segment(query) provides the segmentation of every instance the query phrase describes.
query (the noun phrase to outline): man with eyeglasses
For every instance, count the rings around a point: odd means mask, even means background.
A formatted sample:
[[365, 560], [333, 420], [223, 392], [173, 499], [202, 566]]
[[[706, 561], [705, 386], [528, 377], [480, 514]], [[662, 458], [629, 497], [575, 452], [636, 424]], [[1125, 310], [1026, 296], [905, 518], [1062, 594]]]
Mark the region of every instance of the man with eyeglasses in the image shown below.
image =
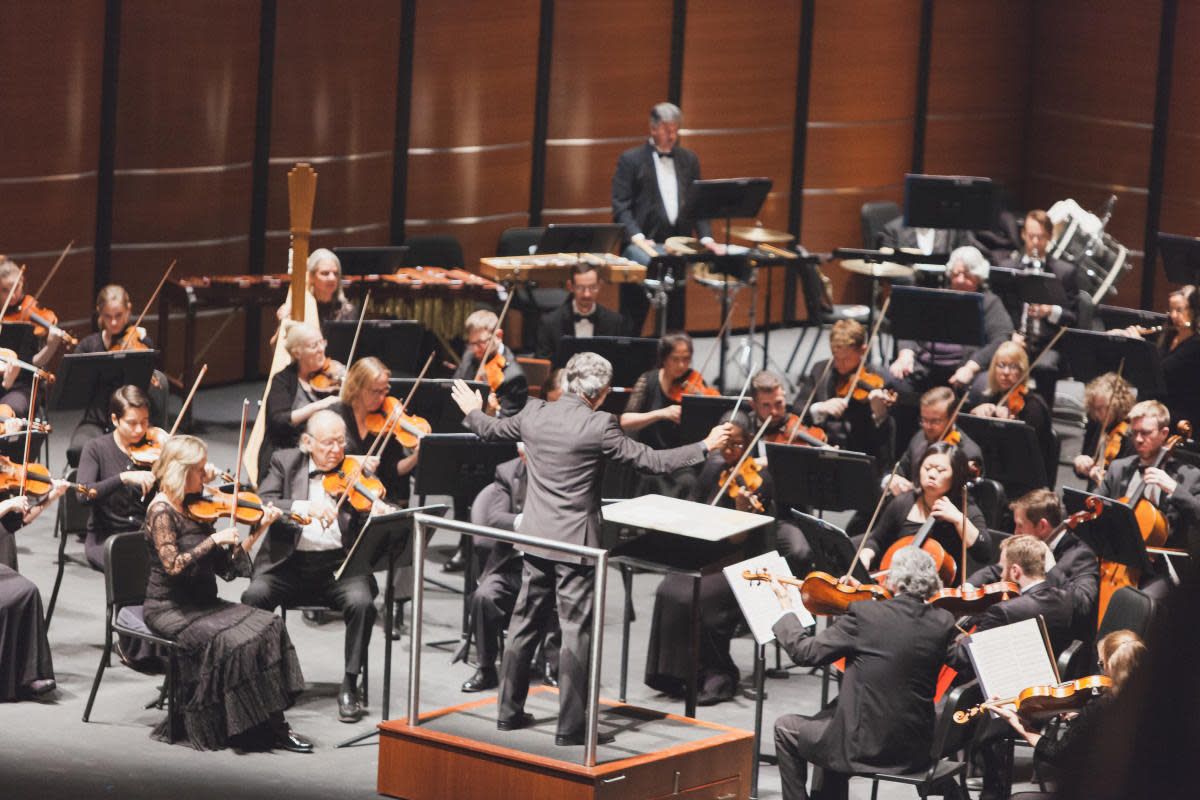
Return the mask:
[[481, 364], [491, 363], [494, 359], [503, 358], [502, 381], [498, 387], [493, 387], [485, 408], [486, 413], [503, 417], [513, 416], [523, 408], [528, 398], [528, 381], [512, 350], [504, 344], [504, 330], [499, 327], [499, 319], [493, 311], [481, 308], [468, 316], [465, 322], [466, 353], [452, 377], [469, 381], [479, 380], [487, 382], [487, 374], [481, 375]]
[[570, 296], [560, 307], [542, 317], [538, 330], [536, 354], [539, 358], [552, 359], [563, 337], [570, 336], [581, 338], [596, 336], [619, 336], [625, 333], [624, 321], [620, 314], [598, 304], [598, 297], [604, 283], [595, 264], [581, 263], [572, 266], [567, 286]]
[[983, 458], [981, 448], [956, 426], [946, 427], [957, 399], [948, 387], [941, 386], [929, 390], [921, 396], [919, 411], [920, 430], [914, 434], [900, 460], [899, 465], [885, 487], [895, 496], [911, 491], [914, 485], [915, 472], [927, 447], [937, 441], [940, 434], [942, 440], [959, 446], [969, 462], [977, 466], [982, 474]]

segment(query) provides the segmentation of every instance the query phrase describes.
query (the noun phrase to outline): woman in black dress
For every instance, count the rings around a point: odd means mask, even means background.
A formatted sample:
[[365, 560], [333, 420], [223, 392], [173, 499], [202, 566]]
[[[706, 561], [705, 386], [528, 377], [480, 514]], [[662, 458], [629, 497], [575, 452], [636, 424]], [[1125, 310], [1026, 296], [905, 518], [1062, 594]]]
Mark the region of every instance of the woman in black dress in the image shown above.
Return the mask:
[[[1047, 481], [1052, 482], [1057, 468], [1051, 414], [1044, 399], [1036, 392], [1029, 391], [1028, 378], [1018, 386], [1018, 381], [1025, 376], [1029, 366], [1029, 360], [1024, 347], [1013, 342], [1004, 342], [997, 349], [990, 363], [987, 375], [987, 392], [972, 396], [969, 401], [971, 415], [1022, 421], [1032, 428], [1039, 444]], [[1007, 396], [1007, 401], [1002, 405], [997, 404]]]
[[969, 556], [980, 565], [995, 562], [995, 554], [988, 535], [983, 515], [973, 503], [968, 502], [965, 524], [961, 507], [962, 495], [968, 474], [967, 458], [959, 447], [940, 441], [930, 445], [920, 460], [918, 470], [918, 485], [911, 490], [895, 497], [888, 503], [862, 549], [860, 559], [868, 572], [878, 563], [889, 548], [900, 538], [916, 534], [928, 519], [933, 521], [927, 537], [938, 543], [955, 562], [957, 576], [961, 576], [964, 538]]
[[[1200, 295], [1195, 286], [1187, 285], [1169, 295], [1168, 317], [1170, 324], [1163, 333], [1158, 344], [1166, 393], [1164, 400], [1173, 421], [1187, 420], [1195, 424], [1200, 417], [1200, 338], [1194, 329], [1200, 317]], [[1139, 338], [1143, 338], [1137, 326], [1114, 332]]]
[[[215, 530], [213, 525], [193, 521], [185, 512], [186, 496], [202, 491], [207, 452], [203, 441], [191, 436], [176, 436], [167, 442], [153, 471], [160, 488], [147, 511], [146, 534], [151, 558], [145, 605], [145, 622], [151, 631], [177, 641], [183, 649], [178, 690], [188, 742], [198, 749], [221, 749], [234, 740], [248, 745], [263, 742], [294, 752], [312, 752], [312, 743], [290, 731], [283, 713], [305, 686], [297, 657], [281, 619], [272, 613], [218, 598], [216, 580], [250, 575], [249, 550], [280, 512], [268, 507], [262, 521], [242, 543], [234, 526]], [[155, 738], [164, 739], [168, 728], [165, 720], [155, 731]]]

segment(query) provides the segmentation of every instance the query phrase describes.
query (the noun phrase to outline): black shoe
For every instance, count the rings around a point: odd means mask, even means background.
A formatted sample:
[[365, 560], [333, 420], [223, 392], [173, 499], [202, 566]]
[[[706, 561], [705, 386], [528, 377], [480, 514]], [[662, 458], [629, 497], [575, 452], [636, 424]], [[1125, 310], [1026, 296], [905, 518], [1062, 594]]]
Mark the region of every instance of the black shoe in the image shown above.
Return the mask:
[[529, 727], [533, 725], [535, 721], [533, 715], [527, 712], [522, 712], [515, 717], [510, 719], [497, 719], [497, 729], [503, 731], [511, 731]]
[[391, 630], [389, 632], [390, 637], [394, 642], [402, 639], [407, 630], [401, 615], [394, 615], [393, 618]]
[[447, 562], [442, 565], [442, 571], [449, 573], [462, 572], [465, 568], [465, 559], [460, 548]]
[[557, 676], [551, 667], [548, 662], [544, 668], [542, 679], [542, 683], [546, 686], [557, 688], [559, 687], [559, 682]]
[[498, 684], [498, 677], [495, 669], [488, 669], [480, 668], [466, 681], [461, 685], [461, 691], [469, 693], [491, 690], [497, 688]]
[[[583, 746], [585, 737], [582, 733], [574, 735], [556, 735], [554, 743], [558, 746]], [[612, 743], [615, 739], [615, 734], [600, 732], [597, 738], [597, 743], [601, 745]]]
[[40, 698], [55, 691], [57, 687], [55, 679], [50, 678], [44, 679], [37, 679], [22, 687], [19, 693], [20, 696], [31, 698]]
[[273, 745], [275, 748], [297, 753], [311, 753], [315, 750], [312, 742], [306, 738], [296, 733], [289, 728], [285, 728], [275, 734]]
[[338, 717], [340, 721], [348, 723], [358, 722], [364, 714], [356, 688], [343, 686], [338, 695]]

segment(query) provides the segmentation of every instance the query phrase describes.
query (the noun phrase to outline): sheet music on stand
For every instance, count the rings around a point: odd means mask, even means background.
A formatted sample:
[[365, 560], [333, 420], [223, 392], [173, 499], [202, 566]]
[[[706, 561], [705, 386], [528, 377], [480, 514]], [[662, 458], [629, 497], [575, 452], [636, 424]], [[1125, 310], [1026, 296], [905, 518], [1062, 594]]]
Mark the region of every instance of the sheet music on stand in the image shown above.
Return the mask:
[[1059, 684], [1059, 676], [1043, 620], [1040, 616], [970, 635], [966, 640], [967, 649], [985, 698], [994, 697], [1006, 698], [1015, 697], [1027, 687]]
[[[795, 577], [785, 559], [777, 551], [771, 551], [725, 567], [723, 571], [757, 644], [763, 646], [776, 639], [772, 629], [775, 622], [779, 617], [781, 609], [772, 587], [768, 582], [747, 580], [743, 576], [744, 571], [758, 572], [765, 571], [776, 577]], [[803, 626], [808, 627], [815, 625], [816, 620], [802, 603], [798, 587], [784, 584]]]

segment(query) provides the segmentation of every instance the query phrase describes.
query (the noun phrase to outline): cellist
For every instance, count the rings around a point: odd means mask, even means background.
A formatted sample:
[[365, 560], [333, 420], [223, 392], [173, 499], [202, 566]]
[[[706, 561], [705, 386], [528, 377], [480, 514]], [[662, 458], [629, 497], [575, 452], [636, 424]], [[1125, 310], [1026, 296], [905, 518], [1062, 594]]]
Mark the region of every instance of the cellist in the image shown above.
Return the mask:
[[523, 370], [517, 362], [515, 354], [504, 344], [504, 330], [499, 327], [499, 318], [492, 310], [480, 309], [469, 315], [465, 321], [466, 353], [452, 377], [470, 381], [476, 380], [478, 374], [494, 361], [498, 371], [484, 375], [483, 380], [489, 383], [491, 390], [485, 411], [490, 414], [505, 417], [513, 416], [523, 408], [528, 398], [528, 383]]
[[[1155, 400], [1146, 400], [1136, 404], [1129, 413], [1130, 430], [1135, 454], [1112, 462], [1098, 490], [1098, 494], [1111, 498], [1134, 497], [1144, 483], [1143, 497], [1160, 511], [1166, 519], [1168, 532], [1167, 546], [1188, 548], [1191, 553], [1200, 552], [1200, 469], [1175, 459], [1168, 459], [1155, 466], [1170, 434], [1171, 426], [1170, 413], [1163, 404]], [[1170, 587], [1165, 575], [1142, 575], [1140, 589], [1157, 598], [1163, 598]]]

